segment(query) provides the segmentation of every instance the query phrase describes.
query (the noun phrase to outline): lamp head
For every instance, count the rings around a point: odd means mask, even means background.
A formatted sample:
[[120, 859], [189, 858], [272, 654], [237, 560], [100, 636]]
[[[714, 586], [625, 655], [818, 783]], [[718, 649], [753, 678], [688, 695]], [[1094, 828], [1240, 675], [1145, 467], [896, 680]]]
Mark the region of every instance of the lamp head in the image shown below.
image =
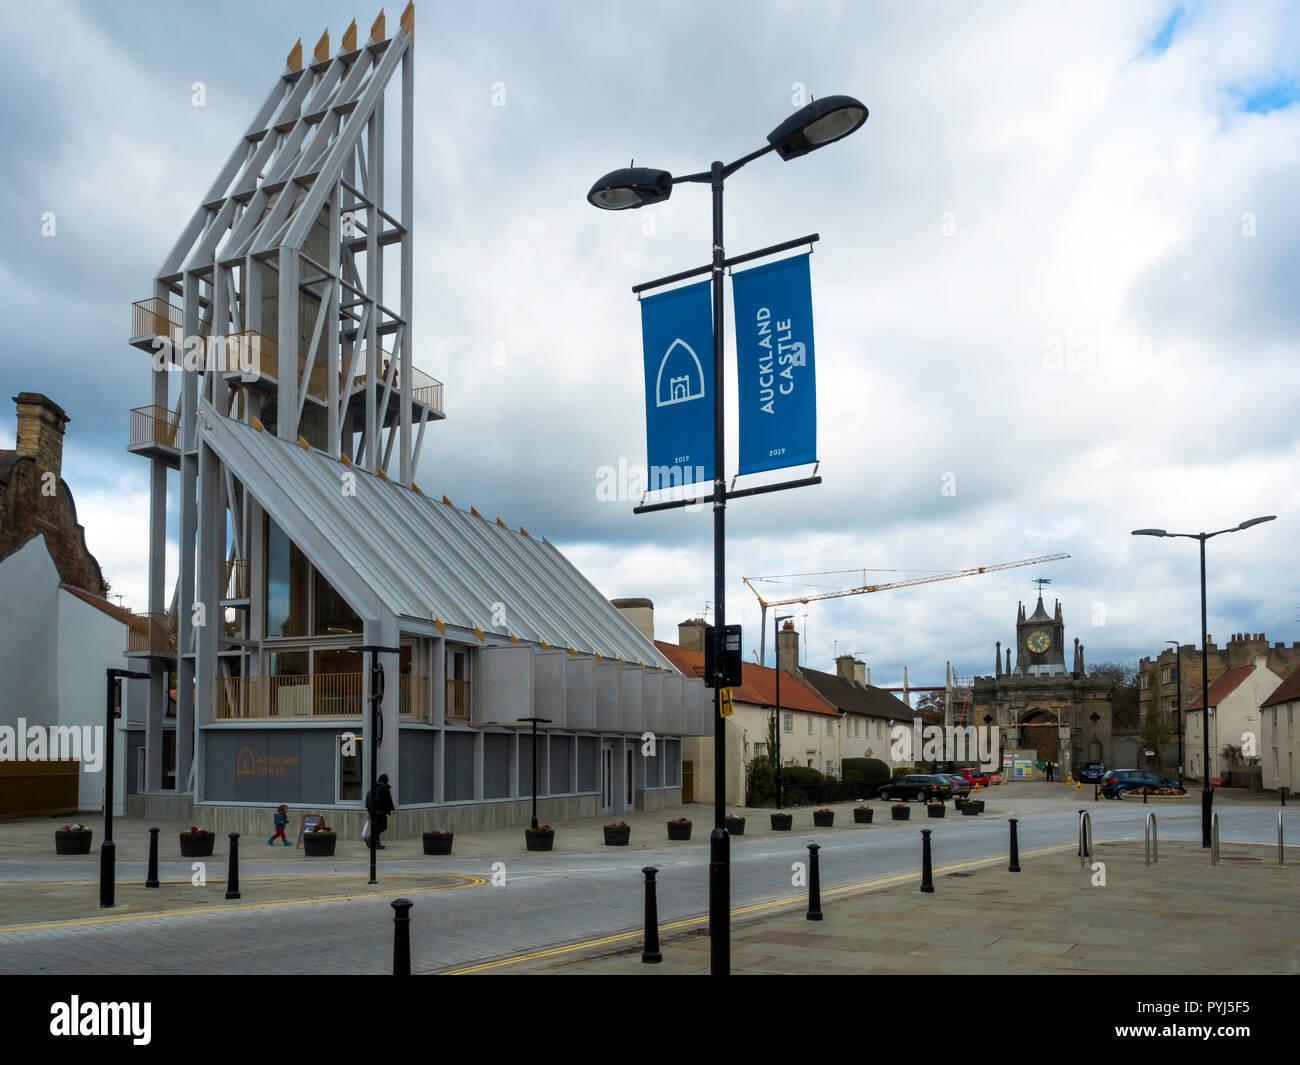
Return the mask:
[[868, 118], [868, 108], [856, 99], [848, 96], [836, 95], [812, 101], [788, 118], [769, 134], [767, 139], [784, 161], [796, 158], [847, 136], [863, 125]]
[[1132, 535], [1136, 536], [1141, 535], [1149, 536], [1164, 537], [1168, 535], [1166, 531], [1162, 529], [1140, 529], [1132, 531]]
[[602, 209], [614, 211], [641, 207], [669, 199], [672, 187], [672, 175], [665, 171], [647, 168], [629, 167], [610, 172], [598, 180], [590, 189], [587, 198], [592, 205]]
[[1237, 528], [1243, 530], [1252, 526], [1276, 519], [1275, 515], [1267, 516], [1257, 517], [1241, 523]]

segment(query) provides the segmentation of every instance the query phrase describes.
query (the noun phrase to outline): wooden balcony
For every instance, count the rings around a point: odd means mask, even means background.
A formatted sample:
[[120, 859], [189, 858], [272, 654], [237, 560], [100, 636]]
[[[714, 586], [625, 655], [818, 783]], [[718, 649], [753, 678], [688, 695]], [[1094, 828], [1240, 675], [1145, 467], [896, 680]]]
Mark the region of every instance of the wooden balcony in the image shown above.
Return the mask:
[[[182, 333], [184, 326], [183, 308], [163, 297], [153, 297], [132, 303], [132, 315], [130, 344], [142, 350], [153, 352], [156, 338], [165, 337], [173, 340]], [[211, 333], [211, 319], [200, 320], [199, 335], [207, 338]]]
[[138, 613], [132, 615], [132, 621], [128, 623], [126, 654], [148, 655], [153, 654], [176, 654], [177, 636], [176, 619], [172, 615], [160, 613]]
[[180, 442], [179, 437], [180, 411], [151, 405], [133, 409], [130, 413], [130, 440], [127, 451], [148, 457], [161, 459], [172, 468], [179, 468]]
[[447, 679], [446, 687], [445, 718], [450, 721], [456, 721], [468, 723], [470, 719], [471, 701], [470, 682], [466, 680]]
[[[363, 698], [363, 673], [342, 673], [286, 676], [219, 677], [215, 682], [214, 720], [362, 718], [365, 705]], [[399, 716], [414, 719], [425, 718], [427, 678], [404, 673], [399, 682]]]

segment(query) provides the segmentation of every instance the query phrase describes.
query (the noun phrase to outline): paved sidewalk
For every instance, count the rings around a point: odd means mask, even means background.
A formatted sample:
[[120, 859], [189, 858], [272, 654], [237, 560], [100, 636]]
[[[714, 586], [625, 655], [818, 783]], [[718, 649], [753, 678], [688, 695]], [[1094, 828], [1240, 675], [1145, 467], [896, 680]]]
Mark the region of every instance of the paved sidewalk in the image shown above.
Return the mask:
[[[1206, 974], [1300, 973], [1300, 931], [1295, 902], [1300, 884], [1300, 854], [1288, 847], [1287, 866], [1277, 867], [1275, 847], [1225, 844], [1222, 865], [1211, 868], [1208, 853], [1193, 843], [1164, 843], [1158, 864], [1146, 867], [1141, 842], [1098, 843], [1093, 860], [1105, 864], [1105, 886], [1094, 886], [1095, 872], [1082, 869], [1073, 847], [1024, 857], [1020, 874], [1008, 873], [1005, 860], [935, 871], [933, 895], [919, 892], [919, 875], [900, 878], [878, 888], [823, 896], [823, 921], [808, 921], [804, 896], [749, 917], [732, 917], [732, 972], [740, 974], [1031, 974], [1105, 973]], [[662, 964], [642, 964], [640, 932], [583, 949], [556, 948], [519, 962], [491, 963], [464, 970], [507, 973], [614, 975], [707, 974], [710, 944], [702, 917], [661, 935]]]

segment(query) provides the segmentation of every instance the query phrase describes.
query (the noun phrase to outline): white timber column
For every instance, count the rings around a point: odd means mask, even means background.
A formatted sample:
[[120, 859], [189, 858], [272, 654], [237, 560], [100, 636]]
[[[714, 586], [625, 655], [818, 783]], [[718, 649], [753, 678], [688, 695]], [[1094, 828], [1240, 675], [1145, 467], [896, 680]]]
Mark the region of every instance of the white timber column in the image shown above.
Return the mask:
[[[185, 791], [188, 783], [194, 730], [194, 700], [195, 658], [189, 653], [193, 648], [194, 628], [192, 622], [195, 591], [197, 533], [197, 401], [200, 377], [206, 360], [206, 345], [199, 348], [199, 369], [186, 369], [181, 375], [181, 429], [179, 538], [180, 574], [177, 602], [176, 767], [175, 786], [178, 793]], [[186, 271], [183, 280], [184, 305], [183, 318], [188, 350], [190, 338], [200, 336], [200, 275], [194, 271]]]
[[198, 461], [198, 568], [197, 601], [204, 606], [205, 624], [196, 631], [197, 653], [194, 757], [196, 761], [194, 799], [201, 802], [203, 796], [203, 726], [212, 722], [220, 638], [224, 630], [224, 617], [219, 602], [225, 590], [224, 569], [226, 537], [225, 508], [222, 504], [221, 464], [212, 450], [200, 442]]
[[278, 349], [277, 376], [277, 437], [296, 442], [298, 431], [296, 416], [298, 405], [298, 344], [299, 260], [296, 248], [281, 244], [278, 251], [278, 274], [277, 341]]

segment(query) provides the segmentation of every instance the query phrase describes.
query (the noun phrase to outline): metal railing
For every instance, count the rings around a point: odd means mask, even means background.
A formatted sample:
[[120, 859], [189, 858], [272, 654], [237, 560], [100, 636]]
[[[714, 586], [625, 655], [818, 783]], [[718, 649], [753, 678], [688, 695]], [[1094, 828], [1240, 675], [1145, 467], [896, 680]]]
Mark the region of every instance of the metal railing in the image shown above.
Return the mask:
[[403, 717], [428, 720], [427, 704], [427, 677], [413, 674], [401, 674], [399, 680], [399, 716]]
[[1148, 813], [1145, 820], [1144, 835], [1144, 857], [1146, 866], [1158, 863], [1158, 837], [1156, 819], [1156, 815], [1153, 811]]
[[130, 410], [130, 447], [154, 445], [175, 449], [178, 447], [177, 436], [180, 424], [180, 412], [156, 405], [150, 405]]
[[175, 330], [183, 328], [183, 309], [161, 297], [154, 297], [132, 303], [131, 337], [170, 336]]
[[1092, 829], [1090, 812], [1081, 809], [1079, 819], [1079, 856], [1081, 868], [1087, 868], [1087, 859], [1092, 855]]
[[[132, 303], [131, 338], [162, 336], [171, 337], [184, 328], [183, 308], [162, 297], [153, 297]], [[211, 335], [212, 321], [210, 317], [199, 319], [199, 335], [205, 337]]]
[[128, 623], [126, 652], [175, 653], [177, 642], [176, 620], [174, 616], [163, 613], [136, 613]]
[[1211, 866], [1218, 866], [1220, 858], [1219, 815], [1216, 811], [1212, 814], [1211, 826]]
[[466, 680], [450, 679], [446, 680], [446, 690], [445, 715], [446, 719], [468, 721], [470, 716], [471, 701], [470, 694], [470, 682]]
[[[219, 720], [246, 719], [307, 719], [341, 717], [361, 717], [365, 704], [363, 698], [363, 673], [352, 673], [220, 677], [215, 682], [214, 719]], [[399, 679], [399, 716], [425, 717], [426, 677], [404, 673]]]
[[248, 599], [250, 595], [249, 574], [248, 560], [244, 559], [232, 559], [225, 562], [226, 583], [224, 598], [228, 600]]

